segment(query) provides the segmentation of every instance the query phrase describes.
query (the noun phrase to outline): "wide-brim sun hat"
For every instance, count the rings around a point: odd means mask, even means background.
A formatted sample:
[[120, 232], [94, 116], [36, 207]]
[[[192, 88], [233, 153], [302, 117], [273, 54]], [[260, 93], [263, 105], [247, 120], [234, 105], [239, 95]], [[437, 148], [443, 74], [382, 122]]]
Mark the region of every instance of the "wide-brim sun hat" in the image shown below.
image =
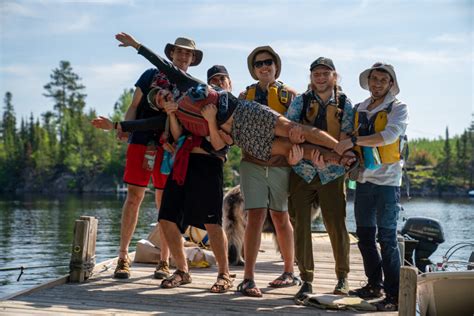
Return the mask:
[[262, 46], [255, 48], [249, 55], [247, 59], [248, 67], [250, 73], [253, 79], [258, 80], [258, 78], [255, 73], [254, 70], [254, 64], [253, 66], [254, 60], [256, 55], [262, 52], [267, 52], [271, 54], [269, 55], [272, 55], [277, 68], [276, 71], [275, 78], [276, 80], [279, 76], [281, 71], [281, 60], [279, 55], [269, 46]]
[[160, 107], [157, 105], [156, 100], [156, 95], [163, 89], [159, 87], [154, 87], [156, 88], [151, 89], [148, 94], [147, 96], [147, 100], [150, 107], [151, 108], [156, 111], [161, 111]]
[[200, 50], [196, 49], [196, 45], [194, 41], [194, 40], [187, 38], [182, 37], [178, 37], [175, 41], [175, 43], [174, 44], [168, 43], [165, 47], [164, 51], [169, 60], [172, 60], [171, 56], [171, 52], [174, 48], [178, 47], [186, 49], [191, 50], [194, 52], [194, 59], [190, 66], [196, 66], [200, 64], [202, 60], [203, 56], [203, 52]]
[[372, 67], [365, 70], [360, 74], [359, 79], [360, 85], [363, 89], [368, 90], [369, 90], [368, 81], [369, 75], [371, 71], [376, 70], [384, 70], [389, 73], [392, 79], [393, 83], [392, 87], [391, 87], [390, 91], [394, 96], [398, 94], [400, 91], [395, 71], [393, 66], [392, 65], [381, 62], [376, 62]]

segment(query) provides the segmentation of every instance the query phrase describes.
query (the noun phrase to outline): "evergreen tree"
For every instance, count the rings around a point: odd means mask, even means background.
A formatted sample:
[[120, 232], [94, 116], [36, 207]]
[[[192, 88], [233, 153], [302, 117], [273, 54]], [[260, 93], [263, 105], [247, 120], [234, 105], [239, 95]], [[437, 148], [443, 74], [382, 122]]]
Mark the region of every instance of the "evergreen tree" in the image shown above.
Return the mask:
[[111, 120], [114, 121], [119, 121], [124, 120], [124, 118], [125, 114], [129, 107], [132, 102], [133, 96], [133, 89], [124, 89], [123, 93], [119, 96], [119, 98], [115, 104], [114, 105], [114, 111]]
[[448, 127], [446, 127], [445, 136], [444, 150], [443, 171], [443, 175], [444, 173], [448, 179], [450, 175], [452, 170], [451, 169], [452, 160], [451, 153], [451, 149], [449, 137], [449, 132]]
[[54, 69], [50, 77], [51, 81], [44, 86], [46, 91], [45, 96], [54, 100], [54, 108], [56, 112], [57, 123], [59, 135], [59, 162], [63, 164], [69, 170], [76, 172], [82, 163], [86, 161], [86, 157], [82, 156], [82, 145], [84, 140], [84, 136], [83, 132], [84, 124], [83, 110], [85, 105], [85, 100], [86, 94], [82, 92], [86, 87], [79, 82], [82, 79], [74, 72], [68, 61], [60, 61], [59, 68]]
[[0, 123], [0, 164], [0, 187], [3, 188], [10, 185], [10, 179], [16, 178], [18, 171], [17, 160], [20, 153], [16, 128], [16, 118], [12, 101], [12, 95], [10, 92], [6, 92], [4, 99], [4, 109], [1, 122]]
[[4, 145], [3, 150], [13, 156], [12, 158], [15, 159], [17, 151], [16, 120], [14, 109], [12, 102], [12, 95], [10, 92], [6, 92], [4, 99], [4, 109], [1, 126], [1, 130], [2, 138]]

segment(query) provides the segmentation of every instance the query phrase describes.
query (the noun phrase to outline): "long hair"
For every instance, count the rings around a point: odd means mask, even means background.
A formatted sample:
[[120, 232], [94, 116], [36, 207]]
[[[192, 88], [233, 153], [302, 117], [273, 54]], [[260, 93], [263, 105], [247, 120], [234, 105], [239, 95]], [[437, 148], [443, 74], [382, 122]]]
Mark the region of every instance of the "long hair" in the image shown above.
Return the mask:
[[[340, 90], [340, 86], [338, 84], [339, 79], [339, 75], [335, 70], [331, 70], [331, 72], [334, 76], [333, 88], [335, 99], [336, 97], [336, 104], [338, 101], [338, 94]], [[312, 82], [311, 75], [310, 73], [310, 81], [308, 85], [308, 90], [315, 90], [315, 87]], [[339, 105], [338, 103], [337, 105]]]

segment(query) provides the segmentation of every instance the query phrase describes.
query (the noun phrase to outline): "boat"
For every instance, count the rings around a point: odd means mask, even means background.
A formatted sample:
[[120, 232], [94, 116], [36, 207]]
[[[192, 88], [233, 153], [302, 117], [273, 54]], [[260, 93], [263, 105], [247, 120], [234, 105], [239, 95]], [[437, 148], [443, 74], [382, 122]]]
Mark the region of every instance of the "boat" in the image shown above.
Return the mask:
[[438, 271], [419, 274], [417, 281], [417, 298], [420, 315], [438, 316], [447, 315], [468, 315], [470, 316], [474, 314], [474, 271]]
[[447, 315], [451, 316], [474, 315], [474, 250], [471, 254], [469, 260], [451, 260], [452, 256], [461, 249], [470, 247], [474, 249], [474, 243], [470, 241], [458, 243], [449, 248], [444, 255], [441, 263], [434, 264], [429, 258], [437, 248], [439, 244], [445, 241], [443, 230], [440, 222], [435, 219], [424, 217], [412, 217], [407, 220], [401, 232], [405, 236], [404, 247], [405, 262], [416, 268], [418, 275], [412, 280], [417, 282], [412, 287], [417, 290], [413, 294], [416, 298], [420, 316], [438, 316]]
[[469, 192], [468, 190], [468, 196], [470, 197], [474, 197], [474, 190], [470, 190]]

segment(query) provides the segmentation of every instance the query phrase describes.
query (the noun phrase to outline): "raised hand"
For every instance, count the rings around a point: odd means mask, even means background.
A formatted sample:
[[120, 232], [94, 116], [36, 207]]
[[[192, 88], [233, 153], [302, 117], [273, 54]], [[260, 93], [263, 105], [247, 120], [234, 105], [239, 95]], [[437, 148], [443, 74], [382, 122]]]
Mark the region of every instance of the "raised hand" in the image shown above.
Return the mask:
[[130, 46], [136, 48], [134, 49], [138, 49], [140, 45], [141, 44], [130, 35], [126, 33], [122, 32], [115, 35], [115, 38], [120, 42], [119, 47], [128, 47]]
[[99, 116], [91, 121], [91, 124], [96, 128], [102, 129], [105, 130], [109, 130], [113, 129], [113, 122], [107, 118], [102, 116]]
[[304, 153], [303, 148], [300, 146], [294, 143], [288, 155], [287, 161], [291, 166], [295, 165], [303, 159]]
[[291, 143], [295, 144], [299, 144], [305, 142], [305, 138], [303, 135], [303, 130], [301, 126], [297, 125], [294, 125], [290, 128], [289, 133], [289, 139]]

